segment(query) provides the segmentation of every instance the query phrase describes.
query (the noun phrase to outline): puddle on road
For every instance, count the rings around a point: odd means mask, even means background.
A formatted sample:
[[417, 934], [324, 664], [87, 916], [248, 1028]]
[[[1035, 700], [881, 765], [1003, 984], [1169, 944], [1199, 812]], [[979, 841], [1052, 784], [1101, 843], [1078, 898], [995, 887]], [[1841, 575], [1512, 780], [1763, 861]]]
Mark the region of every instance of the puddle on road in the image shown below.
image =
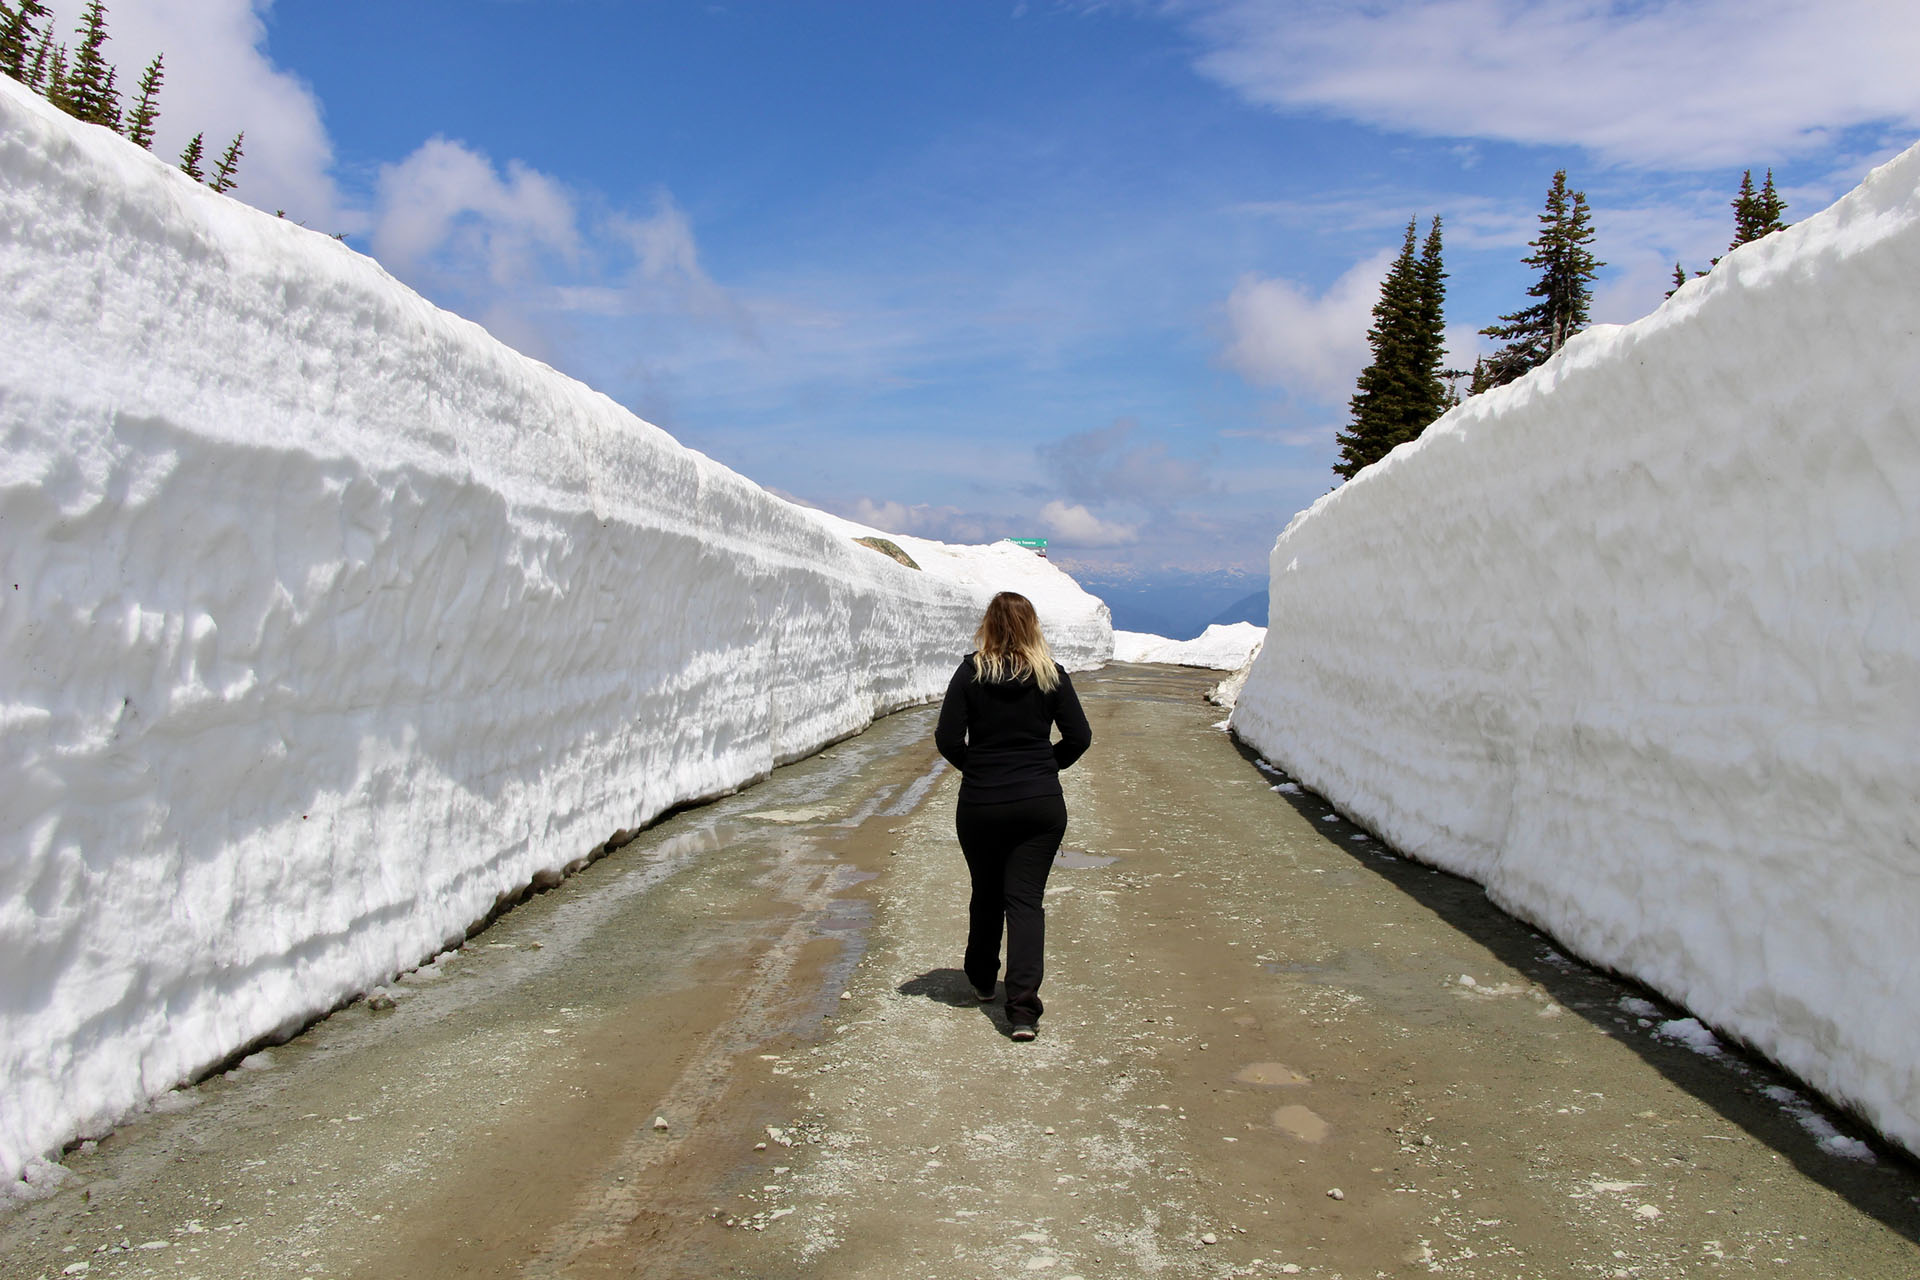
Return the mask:
[[1272, 1115], [1272, 1122], [1275, 1128], [1298, 1140], [1312, 1144], [1320, 1144], [1331, 1134], [1331, 1125], [1316, 1113], [1302, 1105], [1295, 1104], [1276, 1109]]
[[819, 821], [831, 816], [834, 811], [823, 807], [816, 808], [764, 809], [747, 813], [741, 816], [755, 820], [786, 825], [794, 825]]
[[[749, 831], [736, 823], [715, 817], [685, 829], [656, 828], [640, 835], [632, 845], [625, 861], [632, 863], [656, 864], [663, 862], [675, 863], [688, 858], [710, 853], [748, 838]], [[621, 867], [623, 875], [629, 868]], [[638, 887], [652, 887], [650, 883]]]
[[1311, 1083], [1307, 1076], [1283, 1063], [1275, 1062], [1260, 1062], [1250, 1064], [1235, 1074], [1234, 1080], [1239, 1083], [1278, 1087], [1297, 1086]]
[[1057, 855], [1056, 864], [1062, 868], [1077, 869], [1095, 868], [1109, 866], [1119, 861], [1118, 856], [1102, 855], [1083, 850], [1062, 848]]
[[907, 786], [896, 801], [880, 812], [881, 817], [893, 818], [907, 816], [945, 772], [948, 766], [944, 760], [936, 759], [926, 773]]
[[[835, 897], [827, 902], [815, 922], [816, 928], [825, 931], [844, 931], [862, 929], [873, 922], [873, 902], [866, 897], [850, 898]], [[835, 879], [836, 891], [842, 891], [876, 878], [877, 873], [864, 871], [842, 870]]]

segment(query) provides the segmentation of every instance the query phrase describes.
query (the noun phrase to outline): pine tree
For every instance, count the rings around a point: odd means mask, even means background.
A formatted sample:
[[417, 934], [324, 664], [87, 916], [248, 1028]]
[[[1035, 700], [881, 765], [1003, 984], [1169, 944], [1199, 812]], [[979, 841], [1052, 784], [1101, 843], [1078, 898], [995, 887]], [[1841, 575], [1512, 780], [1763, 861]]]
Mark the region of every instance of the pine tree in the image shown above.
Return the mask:
[[30, 83], [32, 56], [41, 36], [36, 22], [51, 17], [50, 12], [42, 0], [18, 0], [17, 7], [0, 6], [0, 47], [0, 71], [23, 83]]
[[109, 65], [105, 89], [105, 101], [101, 117], [97, 122], [118, 133], [122, 132], [122, 119], [121, 100], [117, 85], [117, 69]]
[[1440, 373], [1444, 349], [1444, 272], [1441, 261], [1440, 219], [1435, 218], [1422, 251], [1416, 256], [1417, 219], [1409, 221], [1401, 251], [1384, 280], [1368, 334], [1373, 360], [1360, 375], [1350, 404], [1352, 423], [1337, 439], [1343, 453], [1335, 473], [1349, 478], [1405, 441], [1415, 439], [1427, 425], [1445, 411], [1450, 399]]
[[30, 45], [30, 37], [25, 35], [19, 15], [4, 0], [0, 0], [0, 71], [18, 80], [24, 80], [27, 52]]
[[1757, 203], [1759, 234], [1763, 235], [1786, 229], [1789, 224], [1783, 221], [1781, 216], [1788, 206], [1776, 191], [1772, 172], [1769, 166]]
[[91, 123], [106, 124], [118, 114], [117, 104], [110, 96], [111, 69], [101, 50], [107, 40], [104, 0], [90, 0], [76, 33], [81, 39], [67, 83], [63, 108], [78, 119]]
[[1734, 237], [1729, 247], [1730, 251], [1758, 237], [1761, 217], [1758, 206], [1758, 198], [1751, 177], [1751, 170], [1747, 168], [1744, 172], [1738, 195], [1730, 204], [1734, 211]]
[[1416, 439], [1427, 425], [1446, 411], [1457, 398], [1451, 397], [1444, 378], [1445, 336], [1444, 309], [1446, 273], [1443, 269], [1441, 219], [1436, 215], [1431, 221], [1428, 235], [1423, 243], [1419, 266], [1419, 302], [1412, 364], [1416, 394], [1412, 420], [1418, 424], [1404, 439]]
[[1676, 261], [1672, 278], [1672, 286], [1664, 296], [1670, 298], [1686, 283], [1688, 278], [1681, 264]]
[[199, 165], [204, 157], [204, 131], [195, 134], [181, 154], [179, 168], [195, 181], [204, 181], [205, 174]]
[[1735, 234], [1728, 251], [1788, 226], [1780, 217], [1787, 207], [1775, 188], [1772, 172], [1769, 167], [1762, 187], [1756, 193], [1752, 181], [1750, 168], [1744, 172], [1740, 190], [1732, 204], [1735, 215]]
[[36, 91], [44, 94], [47, 75], [53, 47], [50, 33], [44, 33], [35, 49], [33, 61], [23, 82]]
[[225, 192], [234, 188], [237, 184], [233, 176], [243, 153], [242, 146], [244, 131], [235, 135], [217, 163], [215, 173], [209, 185], [217, 192]]
[[140, 94], [127, 121], [126, 136], [138, 146], [150, 150], [159, 113], [157, 106], [157, 95], [164, 80], [163, 55], [157, 54], [144, 73], [139, 83]]
[[67, 74], [67, 50], [64, 44], [53, 44], [50, 60], [47, 67], [45, 85], [43, 92], [47, 100], [54, 105], [66, 110], [68, 101]]
[[1539, 301], [1521, 310], [1501, 317], [1502, 322], [1480, 330], [1484, 335], [1504, 341], [1506, 345], [1487, 361], [1493, 385], [1505, 385], [1542, 364], [1590, 322], [1591, 283], [1602, 264], [1587, 247], [1594, 234], [1584, 192], [1568, 191], [1564, 169], [1555, 174], [1540, 221], [1543, 229], [1531, 244], [1535, 252], [1521, 261], [1540, 270], [1542, 275], [1528, 293]]
[[1351, 425], [1337, 437], [1342, 459], [1332, 469], [1347, 479], [1391, 450], [1404, 403], [1399, 375], [1405, 361], [1407, 331], [1417, 308], [1418, 264], [1416, 253], [1417, 219], [1409, 219], [1402, 249], [1383, 280], [1367, 339], [1373, 359], [1358, 377], [1357, 390], [1350, 400]]
[[1477, 356], [1470, 378], [1468, 396], [1478, 395], [1496, 385], [1484, 358]]

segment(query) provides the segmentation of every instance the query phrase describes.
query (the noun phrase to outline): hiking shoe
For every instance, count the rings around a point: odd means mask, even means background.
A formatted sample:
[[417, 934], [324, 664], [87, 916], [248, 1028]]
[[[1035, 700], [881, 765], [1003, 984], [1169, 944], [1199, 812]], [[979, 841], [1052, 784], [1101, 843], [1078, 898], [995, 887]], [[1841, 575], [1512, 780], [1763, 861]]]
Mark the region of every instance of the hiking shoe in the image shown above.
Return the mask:
[[973, 988], [973, 993], [974, 997], [978, 1002], [985, 1003], [991, 1001], [994, 997], [994, 991], [990, 989]]
[[1012, 1027], [1010, 1034], [1012, 1040], [1020, 1042], [1034, 1041], [1037, 1036], [1037, 1027], [1033, 1024], [1017, 1024]]

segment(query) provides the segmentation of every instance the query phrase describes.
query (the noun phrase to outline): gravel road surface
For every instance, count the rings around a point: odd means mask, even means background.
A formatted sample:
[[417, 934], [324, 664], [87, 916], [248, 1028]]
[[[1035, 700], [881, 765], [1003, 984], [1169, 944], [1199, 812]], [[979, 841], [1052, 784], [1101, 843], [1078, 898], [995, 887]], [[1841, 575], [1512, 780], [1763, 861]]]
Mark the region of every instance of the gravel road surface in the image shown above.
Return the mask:
[[1079, 679], [1096, 746], [1066, 778], [1072, 826], [1049, 887], [1047, 1011], [1036, 1043], [1012, 1043], [999, 1005], [976, 1005], [960, 970], [966, 874], [951, 833], [955, 778], [931, 749], [932, 709], [904, 712], [735, 796], [678, 814], [390, 988], [160, 1103], [65, 1160], [73, 1174], [53, 1197], [0, 1215], [0, 1273], [7, 1277], [657, 1277], [869, 1278], [1314, 1277], [1920, 1277], [1920, 1170], [1808, 1093], [1634, 986], [1584, 967], [1490, 905], [1476, 886], [1402, 859], [1236, 747], [1200, 695], [1216, 674], [1118, 665]]

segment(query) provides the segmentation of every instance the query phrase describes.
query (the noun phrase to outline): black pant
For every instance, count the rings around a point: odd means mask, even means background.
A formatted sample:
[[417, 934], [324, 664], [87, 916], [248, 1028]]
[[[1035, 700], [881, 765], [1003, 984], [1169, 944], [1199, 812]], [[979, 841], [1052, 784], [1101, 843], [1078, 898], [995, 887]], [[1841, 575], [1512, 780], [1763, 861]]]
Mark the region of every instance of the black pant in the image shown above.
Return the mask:
[[1043, 1011], [1038, 992], [1042, 979], [1045, 927], [1043, 896], [1051, 865], [1066, 832], [1067, 814], [1063, 796], [1053, 795], [996, 804], [959, 804], [956, 813], [956, 832], [969, 868], [972, 886], [964, 969], [976, 989], [991, 991], [998, 971], [1002, 919], [1007, 936], [1006, 1011], [1013, 1025], [1035, 1024]]

